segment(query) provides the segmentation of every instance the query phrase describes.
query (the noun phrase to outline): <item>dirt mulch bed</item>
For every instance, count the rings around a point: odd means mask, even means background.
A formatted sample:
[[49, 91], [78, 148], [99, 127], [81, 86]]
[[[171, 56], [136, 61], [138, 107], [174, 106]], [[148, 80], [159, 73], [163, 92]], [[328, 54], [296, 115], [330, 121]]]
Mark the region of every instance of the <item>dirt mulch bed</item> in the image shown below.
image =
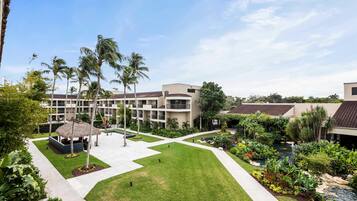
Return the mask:
[[98, 171], [104, 169], [105, 169], [105, 168], [96, 164], [93, 164], [89, 165], [88, 171], [87, 169], [86, 171], [84, 166], [82, 166], [77, 168], [72, 171], [72, 174], [74, 177], [79, 176], [93, 172]]

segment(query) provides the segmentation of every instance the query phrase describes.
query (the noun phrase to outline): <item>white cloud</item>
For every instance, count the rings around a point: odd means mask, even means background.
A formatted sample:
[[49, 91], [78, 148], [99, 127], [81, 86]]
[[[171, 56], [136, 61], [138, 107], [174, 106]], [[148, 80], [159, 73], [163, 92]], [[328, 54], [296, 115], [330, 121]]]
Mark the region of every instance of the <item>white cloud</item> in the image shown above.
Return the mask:
[[[181, 58], [172, 58], [165, 61], [161, 64], [162, 68], [170, 67], [168, 74], [175, 74], [176, 81], [189, 82], [215, 81], [222, 84], [227, 93], [240, 96], [246, 96], [257, 93], [264, 94], [276, 91], [288, 95], [326, 95], [330, 93], [341, 92], [341, 85], [344, 80], [352, 79], [351, 75], [352, 69], [357, 67], [357, 62], [333, 64], [326, 65], [321, 59], [334, 53], [330, 48], [338, 42], [344, 35], [344, 30], [336, 31], [332, 28], [328, 29], [305, 31], [306, 27], [314, 23], [329, 20], [330, 15], [327, 11], [323, 12], [312, 11], [308, 12], [296, 12], [277, 14], [280, 8], [268, 7], [248, 14], [241, 18], [243, 28], [236, 29], [217, 37], [201, 39], [191, 54]], [[347, 70], [342, 73], [331, 70], [327, 71], [323, 69], [338, 69], [338, 68]]]
[[277, 0], [231, 0], [228, 4], [228, 5], [223, 14], [224, 14], [225, 17], [227, 17], [231, 16], [240, 11], [247, 9], [250, 4], [261, 4], [270, 3], [275, 1]]

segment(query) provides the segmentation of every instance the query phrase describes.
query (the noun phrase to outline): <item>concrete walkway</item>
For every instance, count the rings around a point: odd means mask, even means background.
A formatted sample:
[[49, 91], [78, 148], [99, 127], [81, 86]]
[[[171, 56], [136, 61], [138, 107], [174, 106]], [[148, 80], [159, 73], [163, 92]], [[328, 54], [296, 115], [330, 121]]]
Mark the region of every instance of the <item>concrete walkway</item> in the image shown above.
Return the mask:
[[51, 193], [55, 196], [61, 197], [64, 201], [82, 200], [95, 185], [97, 183], [105, 179], [143, 167], [133, 161], [135, 160], [161, 153], [149, 148], [155, 146], [175, 142], [212, 151], [217, 158], [227, 170], [246, 192], [254, 201], [277, 201], [277, 199], [249, 174], [232, 159], [226, 152], [213, 147], [211, 147], [184, 141], [186, 139], [198, 136], [217, 132], [217, 130], [188, 135], [178, 138], [172, 139], [145, 133], [140, 133], [140, 134], [154, 137], [162, 139], [162, 140], [150, 143], [139, 141], [135, 141], [127, 140], [128, 145], [123, 148], [123, 135], [117, 133], [112, 135], [108, 135], [104, 134], [100, 135], [99, 144], [98, 148], [94, 146], [90, 153], [94, 156], [111, 166], [109, 168], [88, 174], [77, 177], [71, 178], [66, 181], [32, 143], [30, 143], [31, 151], [35, 161], [35, 157], [46, 161], [44, 167], [40, 167], [43, 162], [36, 159], [35, 165], [40, 168], [41, 176], [43, 171], [48, 172], [56, 172], [55, 176], [44, 176], [49, 182], [48, 186], [49, 194]]
[[247, 172], [240, 166], [224, 151], [216, 148], [184, 141], [178, 141], [176, 142], [180, 143], [212, 151], [217, 158], [223, 165], [227, 170], [240, 185], [250, 197], [252, 200], [257, 201], [277, 201], [277, 199], [267, 190], [258, 182]]
[[46, 187], [46, 191], [49, 197], [57, 197], [62, 198], [63, 201], [84, 201], [84, 199], [80, 196], [78, 192], [74, 190], [72, 186], [68, 183], [50, 162], [37, 148], [30, 140], [28, 143], [28, 150], [32, 156], [34, 165], [39, 169], [41, 175], [47, 182]]

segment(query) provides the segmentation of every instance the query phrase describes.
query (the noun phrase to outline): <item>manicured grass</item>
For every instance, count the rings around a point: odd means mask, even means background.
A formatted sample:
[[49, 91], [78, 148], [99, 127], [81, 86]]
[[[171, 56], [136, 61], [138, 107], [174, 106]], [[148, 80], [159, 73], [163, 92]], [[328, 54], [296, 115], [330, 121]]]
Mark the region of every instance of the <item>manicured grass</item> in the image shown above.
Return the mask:
[[[162, 140], [162, 139], [150, 136], [139, 134], [132, 138], [126, 138], [129, 140], [136, 141], [153, 142], [159, 141]], [[113, 132], [116, 133], [123, 134], [123, 130], [119, 129], [111, 129], [109, 130], [108, 128], [107, 133]], [[128, 131], [126, 132], [129, 134], [136, 134], [136, 132]]]
[[[61, 174], [65, 179], [73, 177], [72, 172], [75, 168], [85, 165], [86, 157], [86, 153], [84, 152], [80, 152], [78, 157], [72, 158], [65, 158], [65, 154], [58, 154], [54, 152], [51, 148], [47, 148], [48, 141], [46, 140], [43, 140], [39, 141], [35, 141], [33, 142], [37, 147], [47, 158], [53, 165]], [[106, 168], [110, 166], [101, 161], [93, 156], [90, 156], [90, 163], [93, 164], [99, 165]]]
[[280, 201], [298, 201], [299, 199], [293, 197], [281, 195], [277, 196], [274, 196]]
[[[212, 152], [205, 150], [177, 143], [171, 143], [169, 147], [167, 144], [154, 147], [153, 149], [162, 152], [160, 154], [135, 161], [145, 167], [125, 174], [116, 176], [100, 182], [92, 189], [86, 197], [86, 200], [99, 200], [112, 201], [117, 200], [134, 201], [138, 200], [159, 201], [204, 201], [213, 200], [211, 201], [251, 200], [245, 192], [217, 159]], [[130, 182], [134, 185], [130, 188]]]
[[[32, 134], [30, 138], [33, 139], [39, 138], [43, 138], [48, 137], [49, 133], [43, 133], [37, 134], [39, 133], [35, 133], [33, 134]], [[55, 132], [54, 132], [50, 135], [53, 136], [57, 136], [59, 135]]]
[[140, 134], [138, 135], [134, 136], [136, 137], [129, 138], [127, 139], [134, 141], [139, 141], [150, 142], [154, 142], [162, 140], [163, 139], [161, 139], [154, 137]]
[[[202, 143], [198, 141], [202, 139], [201, 138], [211, 137], [215, 137], [216, 136], [221, 135], [220, 132], [215, 132], [217, 133], [212, 133], [198, 136], [186, 139], [183, 141], [191, 142], [199, 144], [209, 146], [211, 147], [214, 146], [208, 143]], [[224, 133], [223, 136], [230, 136], [232, 135], [228, 133]]]

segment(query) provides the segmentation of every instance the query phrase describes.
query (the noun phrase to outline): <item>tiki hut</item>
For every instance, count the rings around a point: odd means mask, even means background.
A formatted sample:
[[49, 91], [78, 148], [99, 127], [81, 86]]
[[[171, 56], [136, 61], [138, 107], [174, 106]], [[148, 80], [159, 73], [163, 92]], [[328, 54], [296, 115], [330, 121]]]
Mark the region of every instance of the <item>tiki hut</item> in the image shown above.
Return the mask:
[[[73, 122], [67, 122], [67, 123], [63, 125], [56, 129], [56, 133], [57, 132], [59, 136], [50, 137], [49, 139], [49, 143], [55, 148], [62, 153], [70, 153], [71, 148], [70, 145], [70, 139], [72, 135], [72, 128]], [[77, 140], [75, 140], [73, 145], [74, 147], [74, 151], [77, 152], [83, 151], [87, 146], [87, 140], [83, 138], [90, 135], [90, 131], [91, 125], [87, 123], [83, 122], [75, 122], [74, 125], [73, 137]], [[100, 130], [97, 128], [93, 127], [92, 132], [93, 136], [99, 134], [100, 134]], [[66, 139], [61, 139], [61, 137]]]
[[[87, 136], [90, 134], [90, 129], [91, 125], [87, 123], [83, 122], [75, 122], [74, 125], [74, 130], [73, 135], [75, 138], [79, 138]], [[59, 136], [61, 136], [65, 138], [71, 138], [72, 132], [72, 128], [73, 122], [69, 122], [65, 124], [56, 129], [56, 133], [57, 132]], [[100, 134], [100, 130], [97, 128], [93, 127], [92, 130], [92, 134], [95, 135]]]

